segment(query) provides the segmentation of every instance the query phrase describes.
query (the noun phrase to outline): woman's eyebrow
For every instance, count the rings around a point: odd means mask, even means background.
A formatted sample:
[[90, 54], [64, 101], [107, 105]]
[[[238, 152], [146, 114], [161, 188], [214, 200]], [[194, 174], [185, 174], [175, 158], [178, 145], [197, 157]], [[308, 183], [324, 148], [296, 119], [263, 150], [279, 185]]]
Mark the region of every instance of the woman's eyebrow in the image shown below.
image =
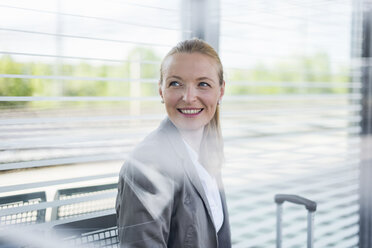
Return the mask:
[[208, 80], [213, 81], [211, 78], [207, 77], [200, 77], [195, 80], [201, 81], [199, 80]]
[[182, 80], [182, 78], [178, 76], [173, 75], [168, 77], [167, 78], [167, 79], [174, 78], [181, 80]]
[[[203, 76], [203, 77], [196, 78], [196, 81], [208, 80], [214, 82], [213, 79], [212, 79], [208, 77]], [[172, 75], [166, 78], [168, 80], [172, 78], [178, 79], [179, 80], [183, 80], [182, 77], [174, 75]]]

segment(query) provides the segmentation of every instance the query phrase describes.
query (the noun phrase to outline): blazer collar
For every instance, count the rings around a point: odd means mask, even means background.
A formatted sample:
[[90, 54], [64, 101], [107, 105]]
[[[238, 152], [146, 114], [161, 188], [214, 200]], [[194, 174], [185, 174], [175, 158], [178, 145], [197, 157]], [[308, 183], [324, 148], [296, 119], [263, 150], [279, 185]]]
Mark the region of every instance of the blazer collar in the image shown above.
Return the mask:
[[189, 179], [198, 193], [201, 198], [208, 213], [209, 217], [213, 224], [213, 219], [210, 207], [209, 206], [206, 194], [200, 180], [199, 176], [191, 159], [188, 154], [188, 152], [181, 135], [175, 125], [171, 122], [168, 117], [160, 124], [160, 131], [164, 133], [175, 151], [177, 155], [182, 161], [182, 165]]

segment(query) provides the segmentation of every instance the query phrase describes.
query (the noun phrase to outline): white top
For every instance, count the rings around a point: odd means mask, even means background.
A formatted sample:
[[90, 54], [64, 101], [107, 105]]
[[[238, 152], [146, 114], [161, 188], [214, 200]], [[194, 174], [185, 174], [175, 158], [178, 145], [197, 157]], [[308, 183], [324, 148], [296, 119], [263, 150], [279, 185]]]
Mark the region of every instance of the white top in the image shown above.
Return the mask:
[[209, 174], [206, 169], [202, 166], [198, 160], [198, 154], [184, 141], [192, 161], [196, 169], [202, 184], [205, 194], [206, 194], [213, 218], [213, 222], [217, 233], [223, 224], [224, 216], [220, 195], [216, 179]]

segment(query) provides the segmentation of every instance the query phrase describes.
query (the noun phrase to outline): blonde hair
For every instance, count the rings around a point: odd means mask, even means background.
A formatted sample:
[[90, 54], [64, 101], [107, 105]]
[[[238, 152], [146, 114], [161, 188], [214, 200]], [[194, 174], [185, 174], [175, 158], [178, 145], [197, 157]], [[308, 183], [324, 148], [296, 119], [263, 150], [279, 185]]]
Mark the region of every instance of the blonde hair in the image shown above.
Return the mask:
[[[224, 160], [223, 143], [220, 123], [219, 114], [219, 105], [217, 105], [214, 115], [208, 124], [204, 128], [203, 136], [200, 147], [200, 151], [199, 160], [204, 167], [213, 175], [219, 172]], [[185, 40], [179, 43], [169, 51], [162, 61], [160, 71], [160, 86], [163, 80], [164, 67], [164, 63], [168, 57], [178, 53], [199, 53], [208, 56], [214, 60], [217, 66], [217, 70], [219, 79], [220, 86], [222, 86], [224, 81], [223, 76], [223, 67], [220, 59], [217, 53], [212, 46], [211, 46], [206, 42], [200, 39], [194, 38], [195, 39]]]

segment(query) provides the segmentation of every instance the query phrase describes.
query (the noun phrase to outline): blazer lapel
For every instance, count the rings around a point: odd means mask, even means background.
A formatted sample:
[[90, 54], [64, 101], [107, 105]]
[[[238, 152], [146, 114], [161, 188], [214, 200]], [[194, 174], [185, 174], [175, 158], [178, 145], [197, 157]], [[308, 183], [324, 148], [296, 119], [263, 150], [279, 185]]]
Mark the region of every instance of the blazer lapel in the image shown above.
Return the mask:
[[165, 133], [173, 148], [182, 161], [182, 165], [189, 179], [198, 193], [203, 202], [205, 207], [207, 210], [209, 217], [213, 224], [213, 219], [210, 207], [205, 193], [198, 174], [192, 161], [188, 154], [186, 147], [179, 132], [172, 122], [167, 118], [163, 122], [160, 128], [164, 130]]
[[231, 246], [231, 235], [230, 228], [228, 211], [226, 202], [226, 198], [223, 184], [221, 174], [219, 173], [217, 177], [217, 180], [222, 204], [224, 216], [224, 220], [222, 226], [218, 232], [218, 237], [219, 247], [228, 248], [232, 247]]

